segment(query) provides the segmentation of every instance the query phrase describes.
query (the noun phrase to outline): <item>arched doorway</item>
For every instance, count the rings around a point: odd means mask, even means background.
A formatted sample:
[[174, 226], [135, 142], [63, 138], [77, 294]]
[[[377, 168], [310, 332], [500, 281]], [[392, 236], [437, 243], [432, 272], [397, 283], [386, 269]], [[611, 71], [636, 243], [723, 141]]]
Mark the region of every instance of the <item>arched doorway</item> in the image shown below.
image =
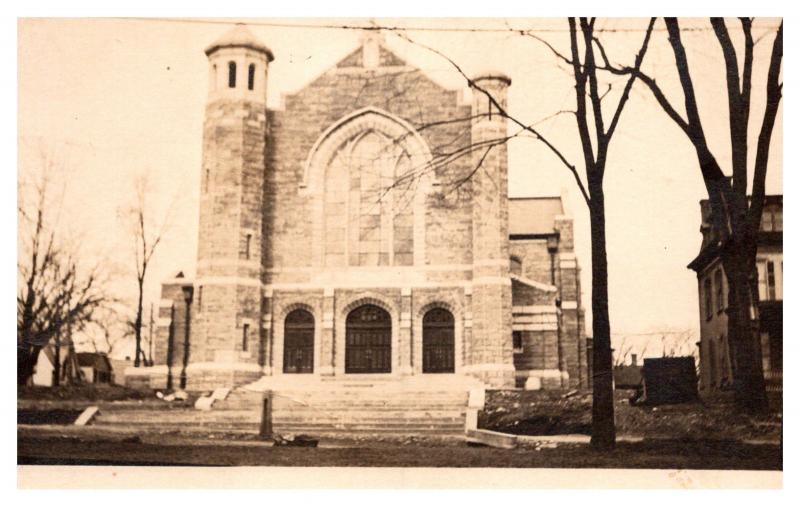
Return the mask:
[[441, 308], [435, 308], [428, 311], [423, 318], [423, 373], [453, 373], [455, 369], [455, 355], [454, 320], [453, 316], [448, 310]]
[[309, 311], [302, 309], [297, 309], [290, 312], [286, 317], [284, 327], [284, 350], [283, 373], [312, 373], [314, 365], [314, 317]]
[[368, 304], [359, 307], [350, 312], [347, 317], [346, 325], [345, 373], [391, 373], [391, 318], [388, 312], [375, 305]]

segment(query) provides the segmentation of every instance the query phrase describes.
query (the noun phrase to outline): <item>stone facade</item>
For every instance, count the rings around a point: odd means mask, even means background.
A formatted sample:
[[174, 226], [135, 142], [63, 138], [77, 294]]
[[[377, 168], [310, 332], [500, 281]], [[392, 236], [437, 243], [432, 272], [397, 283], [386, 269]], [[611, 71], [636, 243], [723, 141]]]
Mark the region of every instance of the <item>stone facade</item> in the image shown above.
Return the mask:
[[[350, 361], [364, 361], [367, 372], [387, 346], [389, 366], [382, 379], [472, 377], [491, 387], [535, 386], [572, 388], [585, 382], [585, 356], [578, 267], [573, 250], [571, 221], [562, 211], [550, 214], [550, 199], [529, 199], [521, 203], [508, 198], [507, 123], [479, 90], [473, 90], [473, 102], [463, 102], [461, 90], [446, 90], [390, 52], [378, 36], [366, 36], [359, 48], [298, 92], [284, 97], [280, 110], [267, 110], [265, 96], [271, 52], [241, 25], [208, 48], [210, 87], [204, 128], [197, 277], [191, 281], [181, 277], [163, 283], [154, 367], [135, 372], [128, 381], [163, 386], [171, 374], [175, 387], [183, 369], [186, 310], [191, 313], [186, 388], [199, 390], [249, 382], [265, 376], [300, 381], [368, 377], [347, 372]], [[510, 78], [494, 73], [474, 77], [476, 85], [488, 91], [505, 107]], [[362, 322], [367, 330], [356, 333], [349, 316], [366, 305], [389, 317], [384, 323]], [[511, 209], [546, 223], [515, 235], [509, 227]], [[425, 319], [435, 309], [446, 318], [432, 323]], [[306, 315], [305, 326], [293, 324], [289, 315]], [[548, 251], [548, 237], [557, 239], [556, 253]], [[521, 332], [521, 349], [514, 349], [514, 332]]]

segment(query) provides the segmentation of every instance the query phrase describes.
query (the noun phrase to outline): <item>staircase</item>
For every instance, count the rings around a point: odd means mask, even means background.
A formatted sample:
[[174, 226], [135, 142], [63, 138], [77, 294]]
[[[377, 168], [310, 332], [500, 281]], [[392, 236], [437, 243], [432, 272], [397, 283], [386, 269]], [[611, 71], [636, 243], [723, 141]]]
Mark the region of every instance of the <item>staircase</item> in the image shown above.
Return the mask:
[[283, 390], [272, 393], [272, 432], [279, 434], [304, 434], [322, 436], [464, 436], [468, 395], [467, 391], [422, 391], [390, 390], [364, 386], [349, 388], [339, 388], [335, 390]]
[[166, 404], [159, 400], [160, 404], [154, 403], [143, 405], [115, 403], [101, 406], [97, 414], [92, 421], [92, 425], [114, 430], [130, 432], [157, 434], [161, 433], [200, 434], [212, 433], [227, 434], [257, 434], [260, 426], [260, 412], [249, 406], [245, 409], [235, 409], [200, 411], [191, 406]]
[[256, 435], [260, 433], [265, 399], [268, 395], [271, 400], [272, 433], [277, 435], [302, 434], [320, 437], [376, 437], [385, 438], [414, 436], [435, 437], [464, 437], [468, 395], [468, 390], [450, 388], [413, 390], [397, 388], [377, 382], [373, 384], [355, 383], [318, 384], [314, 389], [287, 389], [262, 391], [246, 386], [232, 390], [225, 400], [215, 402], [211, 411], [201, 411], [189, 406], [153, 402], [144, 404], [127, 403], [102, 407], [93, 421], [94, 425], [141, 433], [222, 434], [242, 434]]

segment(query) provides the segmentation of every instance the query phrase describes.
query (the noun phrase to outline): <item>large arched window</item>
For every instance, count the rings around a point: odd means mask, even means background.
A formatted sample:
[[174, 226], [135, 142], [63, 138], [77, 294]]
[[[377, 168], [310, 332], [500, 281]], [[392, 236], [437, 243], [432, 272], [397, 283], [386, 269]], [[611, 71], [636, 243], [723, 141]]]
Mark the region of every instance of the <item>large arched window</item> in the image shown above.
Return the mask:
[[423, 373], [452, 373], [455, 369], [455, 352], [454, 319], [452, 314], [444, 308], [435, 308], [428, 311], [423, 318]]
[[284, 327], [284, 350], [283, 373], [312, 373], [314, 365], [314, 319], [311, 313], [303, 309], [297, 309], [290, 312], [286, 317]]
[[327, 167], [325, 191], [325, 265], [333, 267], [350, 266], [403, 266], [414, 265], [414, 198], [418, 180], [414, 175], [410, 156], [401, 146], [388, 137], [374, 130], [368, 130], [360, 133], [343, 144]]
[[347, 315], [346, 328], [345, 373], [386, 373], [391, 372], [391, 318], [388, 312], [377, 306], [369, 304], [356, 308]]

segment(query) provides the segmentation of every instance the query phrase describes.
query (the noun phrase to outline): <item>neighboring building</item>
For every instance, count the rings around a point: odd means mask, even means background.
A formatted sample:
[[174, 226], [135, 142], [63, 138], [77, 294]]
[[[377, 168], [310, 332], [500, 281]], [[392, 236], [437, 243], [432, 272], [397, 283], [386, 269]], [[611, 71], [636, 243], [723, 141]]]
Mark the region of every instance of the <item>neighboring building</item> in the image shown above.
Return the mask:
[[130, 356], [123, 356], [123, 358], [108, 357], [111, 364], [112, 374], [111, 380], [112, 384], [125, 385], [125, 371], [128, 367], [132, 367], [134, 363]]
[[[687, 266], [697, 272], [700, 308], [700, 388], [705, 391], [728, 388], [732, 386], [732, 361], [727, 334], [728, 284], [719, 255], [721, 246], [718, 236], [711, 226], [710, 205], [706, 199], [700, 202], [702, 223], [700, 230], [703, 236], [700, 254]], [[759, 308], [763, 366], [768, 385], [780, 385], [782, 376], [782, 321], [783, 281], [782, 234], [782, 195], [768, 195], [765, 199], [761, 228], [758, 239], [757, 264], [759, 287]]]
[[[112, 366], [106, 354], [94, 352], [76, 352], [77, 366], [81, 369], [81, 382], [96, 384], [105, 384], [111, 382], [112, 374]], [[55, 367], [55, 347], [51, 344], [41, 350], [32, 376], [31, 383], [36, 386], [52, 386]], [[68, 365], [69, 358], [67, 348], [63, 348], [62, 353], [62, 372]]]
[[638, 358], [636, 354], [631, 354], [631, 364], [623, 364], [615, 365], [613, 369], [613, 374], [615, 389], [637, 389], [642, 387], [642, 366], [638, 362]]
[[37, 361], [34, 367], [33, 374], [30, 381], [35, 386], [52, 386], [53, 384], [54, 367], [55, 359], [54, 348], [52, 345], [48, 345], [41, 350], [38, 356]]
[[[445, 89], [392, 53], [378, 36], [369, 34], [357, 49], [295, 94], [285, 95], [280, 110], [266, 109], [266, 85], [271, 52], [241, 25], [207, 48], [210, 87], [205, 117], [196, 280], [179, 276], [163, 284], [153, 368], [129, 369], [128, 384], [164, 387], [168, 371], [177, 385], [187, 357], [187, 388], [197, 390], [271, 380], [286, 385], [316, 382], [336, 388], [336, 379], [405, 382], [423, 378], [426, 385], [455, 380], [494, 387], [573, 387], [586, 385], [586, 360], [578, 265], [574, 252], [572, 219], [565, 215], [561, 198], [508, 199], [507, 144], [495, 140], [507, 134], [507, 123], [480, 93], [464, 103], [460, 90]], [[510, 78], [496, 72], [473, 78], [505, 105]]]
[[105, 353], [91, 352], [78, 352], [77, 355], [78, 364], [83, 374], [83, 378], [89, 383], [96, 384], [106, 384], [111, 383], [113, 371], [111, 363], [108, 357]]

